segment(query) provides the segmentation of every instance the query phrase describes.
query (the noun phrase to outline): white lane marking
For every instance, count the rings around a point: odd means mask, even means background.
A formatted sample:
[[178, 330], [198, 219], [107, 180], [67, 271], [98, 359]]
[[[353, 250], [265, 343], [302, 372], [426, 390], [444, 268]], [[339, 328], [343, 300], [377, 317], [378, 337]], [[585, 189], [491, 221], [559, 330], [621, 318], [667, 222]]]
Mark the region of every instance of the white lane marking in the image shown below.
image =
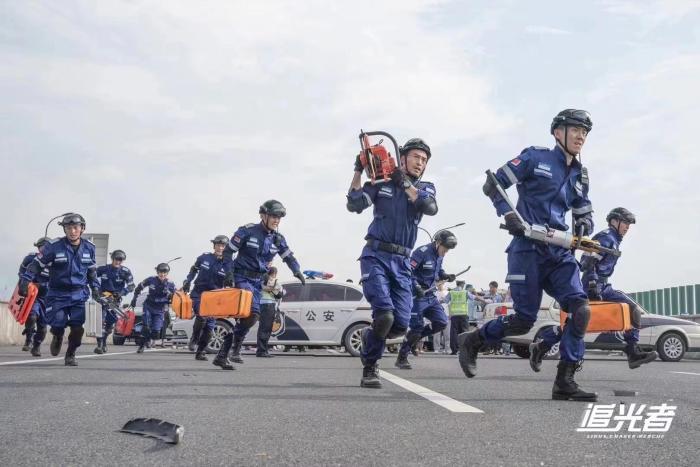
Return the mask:
[[424, 398], [452, 412], [459, 413], [484, 413], [482, 410], [453, 399], [449, 397], [414, 383], [382, 370], [379, 376], [399, 386]]
[[674, 371], [670, 373], [682, 374], [691, 375], [700, 376], [700, 373], [686, 372]]
[[[64, 360], [64, 357], [60, 356], [59, 357], [45, 358], [26, 360], [7, 362], [0, 362], [0, 366], [18, 365], [20, 364], [33, 363], [55, 361]], [[129, 351], [125, 352], [119, 352], [103, 354], [76, 355], [76, 359], [91, 358], [102, 357], [106, 357], [114, 355], [118, 355], [135, 354], [137, 351]], [[171, 349], [149, 349], [144, 352], [154, 352], [168, 350], [173, 350]]]

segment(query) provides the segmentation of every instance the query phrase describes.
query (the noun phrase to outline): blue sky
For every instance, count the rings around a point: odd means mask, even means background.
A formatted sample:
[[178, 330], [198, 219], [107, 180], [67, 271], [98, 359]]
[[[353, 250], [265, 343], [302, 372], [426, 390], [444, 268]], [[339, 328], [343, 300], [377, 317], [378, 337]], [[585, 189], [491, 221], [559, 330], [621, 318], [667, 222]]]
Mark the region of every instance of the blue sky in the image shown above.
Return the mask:
[[180, 283], [195, 256], [209, 249], [209, 238], [256, 220], [259, 203], [273, 197], [286, 203], [289, 214], [280, 227], [304, 268], [328, 270], [341, 279], [359, 277], [358, 255], [371, 214], [352, 215], [343, 208], [360, 128], [388, 130], [401, 141], [418, 135], [430, 142], [434, 156], [424, 177], [436, 183], [441, 213], [423, 223], [430, 230], [466, 220], [467, 225], [456, 230], [461, 245], [445, 259], [449, 270], [472, 264], [469, 280], [479, 286], [505, 277], [507, 234], [498, 230], [498, 219], [480, 189], [485, 168], [497, 168], [529, 145], [553, 145], [548, 130], [552, 116], [566, 106], [589, 109], [595, 124], [582, 155], [591, 175], [591, 194], [598, 228], [611, 208], [622, 205], [637, 213], [639, 221], [623, 244], [624, 253], [613, 283], [630, 291], [700, 281], [696, 177], [700, 167], [696, 154], [697, 112], [700, 102], [699, 2], [685, 1], [600, 1], [565, 5], [561, 2], [452, 2], [411, 0], [399, 2], [81, 2], [4, 2], [0, 4], [0, 169], [6, 178], [0, 188], [5, 223], [0, 251], [0, 297], [14, 285], [16, 266], [51, 216], [73, 209], [87, 217], [89, 231], [111, 233], [111, 247], [126, 250], [137, 279], [150, 275], [158, 262], [180, 255], [186, 259], [173, 264], [172, 278]]

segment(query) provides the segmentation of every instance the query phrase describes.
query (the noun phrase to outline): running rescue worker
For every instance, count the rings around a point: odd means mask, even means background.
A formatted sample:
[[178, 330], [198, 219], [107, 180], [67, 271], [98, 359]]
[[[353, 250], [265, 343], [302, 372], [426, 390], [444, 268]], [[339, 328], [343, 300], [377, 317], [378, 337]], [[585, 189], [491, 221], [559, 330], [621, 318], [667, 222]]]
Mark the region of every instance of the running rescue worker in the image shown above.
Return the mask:
[[408, 329], [413, 301], [413, 288], [409, 258], [416, 241], [418, 226], [424, 214], [431, 216], [437, 214], [436, 191], [434, 185], [421, 179], [431, 155], [430, 147], [420, 138], [409, 139], [400, 150], [400, 167], [393, 172], [391, 180], [361, 184], [363, 169], [359, 154], [355, 162], [354, 174], [347, 198], [347, 209], [351, 212], [360, 213], [373, 205], [373, 219], [365, 236], [366, 244], [360, 256], [361, 277], [364, 295], [372, 306], [373, 323], [362, 334], [361, 360], [363, 365], [361, 387], [382, 388], [379, 378], [378, 363], [383, 354], [387, 338], [392, 339], [404, 336]]
[[97, 276], [100, 283], [100, 294], [107, 306], [102, 306], [102, 315], [103, 325], [102, 336], [96, 339], [97, 343], [94, 353], [99, 354], [107, 353], [107, 339], [113, 331], [118, 318], [115, 308], [119, 310], [123, 297], [134, 291], [135, 287], [132, 274], [129, 268], [122, 264], [126, 259], [126, 253], [122, 250], [117, 249], [110, 254], [111, 264], [104, 265], [97, 268]]
[[[629, 304], [633, 329], [624, 332], [624, 339], [626, 343], [625, 351], [630, 369], [635, 369], [656, 359], [658, 355], [656, 351], [644, 352], [639, 347], [639, 331], [641, 327], [641, 311], [636, 303], [620, 291], [614, 289], [609, 281], [613, 273], [619, 257], [609, 254], [603, 254], [584, 252], [581, 259], [582, 271], [582, 284], [587, 287], [588, 298], [592, 301], [605, 301]], [[636, 216], [624, 207], [619, 207], [610, 211], [606, 218], [608, 224], [607, 228], [597, 233], [593, 238], [603, 246], [614, 250], [618, 250], [623, 239], [632, 224], [636, 223]], [[536, 372], [540, 371], [543, 357], [555, 343], [561, 339], [561, 334], [559, 326], [553, 326], [542, 333], [542, 338], [530, 345], [530, 366]]]
[[240, 352], [243, 341], [250, 328], [256, 324], [260, 315], [260, 306], [264, 276], [269, 273], [269, 268], [275, 256], [279, 255], [300, 282], [306, 284], [299, 264], [288, 245], [284, 236], [278, 232], [281, 219], [286, 216], [286, 209], [278, 200], [267, 200], [260, 206], [259, 211], [261, 222], [256, 224], [251, 223], [238, 228], [229, 242], [224, 252], [224, 257], [230, 259], [236, 254], [233, 264], [233, 271], [227, 276], [225, 286], [233, 285], [237, 288], [251, 291], [253, 295], [251, 314], [248, 318], [238, 320], [232, 332], [227, 334], [217, 356], [212, 363], [227, 371], [235, 369], [227, 356], [232, 348], [231, 361], [238, 363], [243, 363]]
[[137, 299], [143, 289], [148, 287], [148, 294], [146, 299], [143, 304], [142, 325], [142, 336], [137, 353], [143, 353], [145, 348], [151, 348], [151, 341], [159, 338], [164, 322], [164, 314], [168, 312], [172, 297], [175, 291], [175, 284], [167, 278], [171, 267], [166, 263], [159, 263], [155, 269], [158, 275], [149, 277], [137, 285], [132, 299], [130, 304], [132, 308], [136, 306]]
[[99, 293], [99, 284], [96, 273], [95, 252], [94, 244], [81, 236], [86, 226], [85, 219], [79, 213], [69, 213], [58, 224], [63, 227], [65, 236], [50, 241], [41, 248], [39, 253], [27, 267], [20, 282], [20, 295], [26, 295], [29, 282], [36, 281], [42, 270], [47, 267], [49, 274], [48, 291], [46, 295], [46, 319], [51, 328], [53, 338], [50, 347], [51, 354], [56, 357], [60, 352], [66, 327], [71, 327], [68, 339], [68, 347], [65, 354], [65, 366], [78, 366], [74, 353], [81, 344], [84, 331], [83, 325], [85, 321], [85, 304], [90, 296], [89, 289], [91, 289], [93, 299], [102, 303]]
[[[435, 236], [435, 242], [417, 248], [412, 254], [410, 264], [412, 271], [413, 289], [415, 296], [410, 316], [408, 333], [401, 345], [395, 365], [397, 368], [411, 370], [412, 366], [408, 360], [408, 355], [412, 347], [425, 337], [438, 333], [447, 327], [448, 319], [447, 315], [436, 295], [437, 281], [454, 282], [455, 274], [447, 274], [442, 267], [444, 257], [449, 251], [457, 246], [457, 238], [451, 231], [441, 230]], [[423, 319], [429, 320], [431, 324], [426, 326]]]
[[[43, 268], [37, 277], [34, 282], [38, 289], [38, 293], [29, 315], [25, 323], [25, 327], [22, 334], [25, 335], [25, 343], [21, 351], [31, 351], [32, 356], [41, 357], [40, 346], [46, 335], [46, 327], [47, 325], [45, 312], [46, 306], [45, 298], [47, 293], [49, 274], [48, 268]], [[18, 276], [21, 279], [27, 268], [37, 255], [39, 253], [29, 253], [23, 260], [19, 268]], [[41, 237], [33, 244], [39, 250], [51, 240], [47, 237]]]
[[226, 277], [233, 269], [233, 261], [224, 257], [224, 251], [229, 242], [229, 238], [224, 235], [217, 235], [211, 242], [213, 246], [213, 252], [204, 253], [197, 258], [183, 283], [182, 290], [188, 293], [194, 280], [194, 286], [191, 293], [193, 311], [195, 318], [192, 334], [189, 344], [189, 350], [196, 351], [195, 360], [207, 361], [206, 349], [215, 326], [216, 320], [210, 317], [204, 318], [200, 316], [201, 293], [223, 288]]
[[[459, 338], [459, 362], [467, 378], [475, 377], [477, 370], [477, 358], [480, 346], [498, 344], [503, 337], [526, 334], [536, 322], [543, 291], [557, 300], [573, 317], [564, 325], [560, 348], [561, 358], [552, 391], [552, 399], [560, 400], [597, 401], [597, 394], [583, 391], [574, 380], [574, 374], [584, 358], [584, 337], [590, 317], [588, 297], [582, 286], [577, 262], [572, 251], [565, 248], [538, 243], [523, 236], [525, 227], [499, 193], [491, 179], [487, 178], [483, 191], [492, 200], [499, 216], [504, 215], [507, 229], [513, 238], [506, 251], [508, 255], [508, 273], [506, 279], [510, 284], [515, 313], [489, 321], [482, 328], [461, 334]], [[567, 232], [566, 213], [572, 210], [575, 234], [587, 236], [593, 231], [592, 206], [588, 198], [589, 182], [586, 169], [580, 164], [579, 155], [593, 124], [587, 111], [567, 109], [558, 113], [551, 122], [550, 133], [555, 137], [556, 145], [553, 149], [534, 147], [525, 148], [520, 155], [499, 168], [495, 176], [504, 189], [516, 184], [519, 196], [517, 209], [527, 223], [544, 225]]]

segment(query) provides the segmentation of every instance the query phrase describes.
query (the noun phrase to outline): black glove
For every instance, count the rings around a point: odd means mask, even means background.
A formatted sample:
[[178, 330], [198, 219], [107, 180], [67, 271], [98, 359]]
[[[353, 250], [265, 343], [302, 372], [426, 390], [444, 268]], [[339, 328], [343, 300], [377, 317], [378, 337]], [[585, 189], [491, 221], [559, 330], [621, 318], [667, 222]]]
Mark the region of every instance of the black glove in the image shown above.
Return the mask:
[[357, 172], [363, 172], [364, 168], [361, 161], [361, 154], [358, 154], [355, 160], [354, 167], [354, 171]]
[[102, 296], [101, 298], [100, 292], [96, 289], [92, 289], [91, 292], [92, 299], [99, 303], [102, 303], [103, 301]]
[[185, 293], [189, 293], [190, 289], [190, 281], [186, 280], [183, 282], [182, 289]]
[[20, 296], [25, 297], [28, 295], [28, 290], [29, 282], [25, 280], [21, 280], [18, 285], [18, 292]]
[[448, 282], [454, 282], [456, 278], [456, 275], [454, 274], [447, 274], [444, 276], [444, 280], [445, 280]]
[[497, 188], [495, 184], [491, 178], [487, 176], [486, 182], [484, 184], [482, 188], [483, 193], [491, 199], [495, 199], [494, 198], [498, 192]]
[[223, 286], [226, 287], [233, 287], [234, 285], [234, 279], [233, 274], [232, 272], [228, 272], [223, 282]]
[[414, 287], [414, 291], [416, 298], [423, 298], [425, 295], [425, 291], [420, 285], [416, 284]]
[[522, 236], [525, 231], [525, 227], [518, 217], [514, 212], [510, 212], [505, 215], [505, 224], [508, 231], [511, 235], [518, 236]]
[[122, 298], [120, 294], [118, 293], [113, 293], [112, 297], [115, 302], [119, 302], [121, 299]]
[[305, 285], [306, 281], [301, 271], [298, 271], [293, 274], [299, 281], [300, 281], [302, 285]]
[[130, 304], [131, 308], [135, 308], [136, 306], [136, 297], [135, 297], [131, 300]]
[[578, 235], [585, 236], [589, 236], [592, 232], [593, 228], [591, 216], [583, 216], [585, 217], [580, 217], [575, 220], [574, 230]]
[[404, 189], [404, 186], [405, 174], [399, 167], [395, 168], [390, 177], [393, 183], [397, 186], [403, 189]]
[[597, 284], [595, 281], [589, 281], [588, 286], [587, 292], [588, 296], [589, 299], [595, 301], [601, 301], [602, 297]]

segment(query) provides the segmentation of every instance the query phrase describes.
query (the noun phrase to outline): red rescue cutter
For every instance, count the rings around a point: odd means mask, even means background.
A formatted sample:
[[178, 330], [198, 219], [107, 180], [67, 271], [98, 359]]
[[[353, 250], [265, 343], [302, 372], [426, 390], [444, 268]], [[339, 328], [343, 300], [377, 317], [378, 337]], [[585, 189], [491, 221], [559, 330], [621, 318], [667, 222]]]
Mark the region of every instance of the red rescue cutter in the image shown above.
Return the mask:
[[9, 311], [20, 325], [24, 325], [29, 315], [38, 294], [38, 287], [33, 283], [29, 283], [27, 296], [23, 297], [19, 295], [19, 286], [16, 287], [9, 303]]

